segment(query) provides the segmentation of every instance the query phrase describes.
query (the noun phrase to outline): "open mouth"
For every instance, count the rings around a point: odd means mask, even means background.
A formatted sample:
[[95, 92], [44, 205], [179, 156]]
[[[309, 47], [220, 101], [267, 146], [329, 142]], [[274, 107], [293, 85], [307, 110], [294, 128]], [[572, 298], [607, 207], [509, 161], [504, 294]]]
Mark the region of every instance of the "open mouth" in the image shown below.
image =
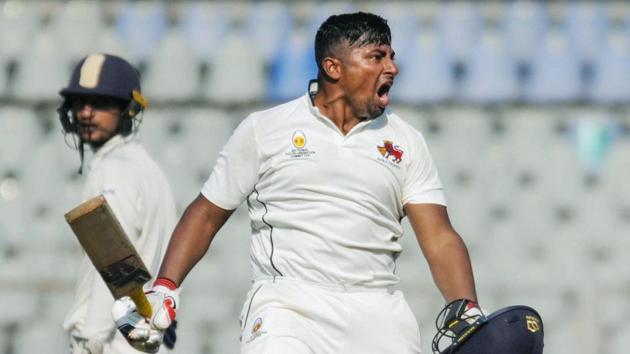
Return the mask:
[[389, 82], [383, 84], [378, 88], [377, 93], [378, 99], [379, 97], [380, 106], [384, 108], [388, 105], [389, 101], [389, 92], [391, 88], [393, 83]]

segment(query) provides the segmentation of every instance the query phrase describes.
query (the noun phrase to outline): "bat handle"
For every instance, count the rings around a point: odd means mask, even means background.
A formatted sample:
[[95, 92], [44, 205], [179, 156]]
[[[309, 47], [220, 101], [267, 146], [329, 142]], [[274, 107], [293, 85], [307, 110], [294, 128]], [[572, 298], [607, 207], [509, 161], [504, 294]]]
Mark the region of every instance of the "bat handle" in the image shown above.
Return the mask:
[[146, 318], [152, 318], [152, 308], [146, 296], [142, 287], [138, 287], [132, 291], [129, 295], [131, 299], [132, 299], [136, 306], [136, 311], [141, 315]]

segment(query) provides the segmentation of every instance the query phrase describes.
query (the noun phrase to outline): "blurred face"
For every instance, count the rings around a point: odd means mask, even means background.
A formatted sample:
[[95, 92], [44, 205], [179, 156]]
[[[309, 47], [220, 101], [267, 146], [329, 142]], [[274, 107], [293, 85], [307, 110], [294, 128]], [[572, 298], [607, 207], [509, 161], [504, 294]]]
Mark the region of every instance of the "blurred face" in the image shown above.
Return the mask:
[[82, 140], [94, 147], [98, 147], [102, 145], [118, 132], [121, 111], [118, 101], [110, 97], [98, 96], [80, 96], [72, 99], [72, 110], [79, 126], [79, 134]]
[[395, 53], [389, 45], [369, 44], [357, 47], [346, 47], [341, 52], [342, 72], [339, 82], [345, 93], [354, 115], [360, 118], [371, 119], [382, 115], [389, 102], [389, 91], [393, 84], [395, 77], [399, 72], [394, 60]]

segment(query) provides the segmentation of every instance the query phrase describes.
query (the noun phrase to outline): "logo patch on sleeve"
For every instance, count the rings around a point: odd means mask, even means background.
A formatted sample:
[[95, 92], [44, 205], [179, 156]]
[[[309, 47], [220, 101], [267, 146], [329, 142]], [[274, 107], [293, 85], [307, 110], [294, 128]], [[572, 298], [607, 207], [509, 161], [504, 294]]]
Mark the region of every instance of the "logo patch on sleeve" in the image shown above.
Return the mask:
[[266, 331], [262, 330], [263, 324], [263, 319], [259, 317], [254, 320], [254, 321], [252, 325], [250, 338], [248, 339], [246, 343], [249, 343], [267, 333]]

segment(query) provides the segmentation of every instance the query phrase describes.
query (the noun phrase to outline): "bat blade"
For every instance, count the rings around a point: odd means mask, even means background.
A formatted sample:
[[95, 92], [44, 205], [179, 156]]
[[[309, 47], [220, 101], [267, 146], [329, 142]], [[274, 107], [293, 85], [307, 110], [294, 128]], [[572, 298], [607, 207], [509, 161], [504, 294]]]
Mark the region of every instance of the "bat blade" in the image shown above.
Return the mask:
[[130, 296], [136, 305], [137, 311], [145, 317], [151, 317], [151, 307], [143, 291], [143, 285], [151, 279], [151, 275], [104, 197], [99, 195], [84, 202], [65, 214], [65, 219], [70, 226], [82, 247], [105, 282], [115, 299], [125, 296]]

